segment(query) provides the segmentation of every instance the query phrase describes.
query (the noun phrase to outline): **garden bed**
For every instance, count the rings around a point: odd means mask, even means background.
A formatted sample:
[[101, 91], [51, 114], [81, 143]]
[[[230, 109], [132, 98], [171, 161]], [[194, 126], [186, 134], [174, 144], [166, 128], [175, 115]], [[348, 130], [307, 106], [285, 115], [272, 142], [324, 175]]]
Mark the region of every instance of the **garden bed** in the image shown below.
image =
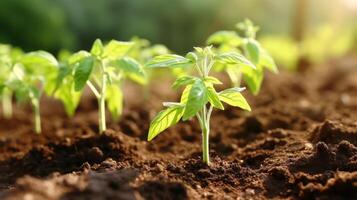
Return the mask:
[[268, 75], [258, 96], [250, 96], [248, 92], [244, 92], [252, 107], [252, 112], [248, 113], [236, 108], [229, 107], [224, 111], [217, 111], [212, 117], [210, 144], [212, 164], [208, 167], [201, 162], [201, 135], [198, 123], [194, 120], [178, 124], [164, 132], [151, 142], [145, 142], [150, 121], [161, 107], [161, 101], [170, 99], [175, 100], [175, 94], [169, 90], [169, 81], [154, 83], [163, 90], [154, 89], [150, 98], [144, 98], [142, 89], [131, 87], [126, 88], [126, 104], [124, 114], [120, 122], [108, 122], [109, 130], [101, 135], [97, 135], [97, 104], [96, 99], [88, 95], [84, 97], [75, 118], [67, 118], [60, 103], [54, 100], [44, 99], [42, 107], [43, 125], [43, 135], [37, 135], [33, 132], [31, 108], [15, 110], [15, 117], [10, 120], [1, 119], [0, 128], [0, 199], [51, 199], [222, 199], [284, 199], [288, 198], [305, 199], [357, 199], [357, 60], [346, 58], [314, 69], [303, 74], [290, 74]]

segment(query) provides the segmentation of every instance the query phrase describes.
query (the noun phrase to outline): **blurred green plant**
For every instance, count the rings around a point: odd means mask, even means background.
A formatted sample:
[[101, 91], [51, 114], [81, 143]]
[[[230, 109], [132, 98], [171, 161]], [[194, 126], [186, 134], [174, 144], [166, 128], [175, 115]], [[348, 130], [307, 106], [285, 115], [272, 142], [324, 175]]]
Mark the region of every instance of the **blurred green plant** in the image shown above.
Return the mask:
[[[127, 55], [133, 46], [133, 42], [126, 42], [111, 40], [108, 44], [104, 45], [102, 44], [101, 40], [97, 39], [92, 46], [90, 52], [84, 51], [80, 51], [68, 57], [67, 61], [61, 66], [57, 79], [57, 88], [59, 88], [55, 95], [63, 101], [68, 113], [72, 115], [79, 101], [80, 93], [85, 87], [87, 85], [96, 97], [98, 102], [99, 114], [99, 132], [102, 133], [106, 130], [106, 117], [105, 113], [106, 103], [108, 108], [111, 113], [114, 120], [117, 120], [122, 113], [123, 103], [123, 96], [121, 86], [123, 79], [128, 78], [141, 84], [146, 84], [146, 79], [145, 74], [139, 62]], [[75, 98], [71, 100], [67, 98], [75, 93]]]
[[12, 102], [13, 92], [10, 88], [6, 87], [6, 84], [12, 72], [12, 68], [18, 61], [22, 54], [22, 52], [20, 49], [12, 47], [12, 46], [4, 44], [0, 44], [0, 93], [2, 108], [4, 118], [8, 119], [11, 118], [13, 113], [12, 108]]
[[296, 71], [296, 67], [298, 62], [299, 56], [299, 46], [292, 38], [288, 36], [270, 35], [266, 35], [261, 37], [260, 36], [259, 40], [261, 43], [271, 55], [278, 64], [280, 66], [285, 69], [289, 71]]
[[58, 69], [58, 63], [54, 56], [47, 52], [41, 51], [36, 51], [34, 52], [26, 53], [21, 58], [18, 63], [13, 66], [11, 75], [6, 83], [6, 87], [10, 88], [11, 91], [14, 91], [16, 99], [19, 103], [30, 102], [34, 110], [34, 114], [35, 132], [39, 134], [41, 131], [40, 101], [43, 91], [48, 95], [52, 94], [55, 88], [55, 83], [57, 75]]
[[219, 52], [234, 51], [239, 53], [243, 53], [246, 57], [250, 59], [257, 68], [258, 69], [254, 70], [250, 67], [245, 65], [238, 65], [227, 63], [219, 63], [215, 65], [213, 69], [217, 71], [225, 71], [228, 75], [234, 87], [240, 87], [242, 79], [244, 80], [251, 92], [255, 95], [259, 93], [264, 76], [264, 69], [267, 69], [275, 73], [279, 72], [274, 61], [267, 51], [264, 49], [256, 39], [256, 32], [260, 29], [249, 20], [247, 18], [245, 21], [237, 24], [236, 26], [239, 31], [243, 32], [242, 37], [235, 31], [219, 31], [211, 35], [207, 40], [207, 44], [219, 46], [215, 50]]
[[313, 63], [320, 63], [328, 59], [335, 58], [345, 55], [348, 51], [352, 49], [353, 45], [353, 31], [350, 29], [338, 29], [338, 32], [334, 27], [329, 24], [325, 24], [318, 27], [306, 36], [305, 35], [304, 39], [301, 44], [301, 56], [305, 57]]

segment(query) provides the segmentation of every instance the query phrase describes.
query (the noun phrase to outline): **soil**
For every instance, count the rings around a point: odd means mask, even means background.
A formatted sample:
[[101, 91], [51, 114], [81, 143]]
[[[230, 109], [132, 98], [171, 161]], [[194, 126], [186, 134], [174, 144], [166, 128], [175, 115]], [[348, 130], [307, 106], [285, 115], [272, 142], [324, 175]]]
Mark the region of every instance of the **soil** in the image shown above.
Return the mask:
[[308, 70], [302, 74], [291, 74], [282, 72], [278, 75], [268, 74], [261, 92], [258, 96], [251, 96], [248, 91], [243, 93], [251, 103], [253, 111], [249, 113], [236, 108], [227, 107], [225, 111], [215, 111], [212, 117], [210, 143], [211, 166], [207, 166], [201, 162], [201, 139], [200, 130], [195, 120], [180, 123], [164, 132], [151, 142], [145, 140], [150, 120], [161, 108], [161, 101], [174, 100], [178, 98], [169, 87], [170, 80], [156, 80], [151, 90], [152, 96], [145, 96], [146, 92], [132, 85], [126, 87], [126, 102], [124, 114], [120, 122], [108, 121], [109, 130], [101, 135], [97, 135], [97, 103], [91, 95], [85, 95], [76, 115], [73, 119], [66, 116], [60, 103], [54, 100], [44, 98], [42, 102], [43, 135], [36, 135], [32, 129], [32, 116], [30, 107], [16, 107], [14, 116], [11, 120], [1, 119], [0, 124], [0, 199], [10, 200], [75, 199], [319, 199], [357, 199], [357, 59], [348, 57]]

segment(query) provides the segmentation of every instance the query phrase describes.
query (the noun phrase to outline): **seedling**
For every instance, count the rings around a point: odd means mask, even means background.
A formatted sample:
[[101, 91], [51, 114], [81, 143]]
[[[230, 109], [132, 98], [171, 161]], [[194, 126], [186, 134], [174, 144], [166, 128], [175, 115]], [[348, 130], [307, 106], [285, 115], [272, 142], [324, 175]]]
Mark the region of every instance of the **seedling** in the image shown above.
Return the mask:
[[251, 108], [240, 92], [245, 89], [237, 87], [224, 90], [217, 93], [213, 85], [222, 83], [218, 79], [209, 75], [212, 66], [217, 63], [228, 64], [234, 64], [240, 66], [248, 67], [253, 69], [257, 68], [247, 58], [236, 52], [214, 53], [211, 47], [195, 48], [196, 52], [190, 52], [184, 57], [178, 55], [170, 54], [158, 56], [148, 62], [146, 66], [150, 68], [173, 67], [171, 68], [188, 66], [197, 70], [198, 76], [184, 76], [177, 78], [172, 87], [176, 89], [184, 87], [180, 102], [166, 102], [162, 104], [167, 108], [158, 113], [156, 117], [151, 122], [148, 135], [148, 141], [150, 141], [167, 128], [177, 123], [181, 118], [184, 121], [196, 116], [202, 131], [202, 157], [204, 162], [209, 164], [210, 160], [209, 155], [209, 143], [210, 121], [213, 108], [224, 110], [223, 102], [233, 106], [239, 107], [250, 112]]
[[[97, 39], [94, 43], [90, 52], [84, 51], [80, 51], [70, 56], [67, 61], [62, 64], [57, 81], [59, 90], [57, 91], [56, 95], [62, 99], [66, 107], [67, 113], [72, 114], [78, 104], [80, 93], [85, 87], [87, 85], [96, 97], [98, 102], [99, 112], [99, 132], [101, 133], [106, 130], [106, 117], [105, 112], [106, 102], [114, 120], [118, 119], [122, 112], [123, 102], [123, 95], [120, 85], [124, 78], [129, 78], [139, 83], [144, 84], [146, 83], [145, 74], [140, 64], [134, 59], [126, 55], [134, 44], [130, 42], [124, 42], [113, 40], [106, 45], [102, 44], [101, 40]], [[73, 94], [75, 94], [74, 99], [66, 99]]]
[[46, 52], [42, 51], [37, 51], [25, 54], [12, 68], [12, 72], [6, 84], [6, 86], [15, 92], [15, 96], [18, 102], [21, 103], [29, 101], [33, 107], [34, 113], [35, 132], [39, 134], [41, 131], [40, 102], [40, 100], [43, 92], [47, 93], [48, 95], [52, 93], [54, 89], [54, 85], [58, 69], [58, 63], [56, 59], [50, 54]]
[[12, 91], [5, 87], [5, 83], [7, 80], [11, 72], [12, 61], [10, 53], [12, 48], [8, 45], [0, 44], [0, 94], [2, 106], [2, 109], [4, 118], [8, 119], [12, 117], [12, 103], [11, 98], [12, 100]]
[[208, 38], [207, 43], [210, 44], [218, 45], [217, 52], [235, 51], [244, 54], [257, 68], [254, 70], [248, 67], [229, 64], [219, 64], [214, 67], [215, 70], [220, 71], [224, 70], [228, 75], [232, 83], [235, 87], [239, 87], [241, 84], [242, 79], [243, 79], [252, 93], [256, 95], [259, 93], [264, 76], [264, 68], [276, 73], [278, 72], [276, 65], [274, 61], [268, 53], [260, 44], [256, 39], [256, 32], [260, 29], [254, 25], [250, 20], [246, 20], [243, 22], [237, 24], [237, 29], [244, 33], [243, 37], [239, 36], [237, 32], [233, 31], [220, 31], [215, 33]]

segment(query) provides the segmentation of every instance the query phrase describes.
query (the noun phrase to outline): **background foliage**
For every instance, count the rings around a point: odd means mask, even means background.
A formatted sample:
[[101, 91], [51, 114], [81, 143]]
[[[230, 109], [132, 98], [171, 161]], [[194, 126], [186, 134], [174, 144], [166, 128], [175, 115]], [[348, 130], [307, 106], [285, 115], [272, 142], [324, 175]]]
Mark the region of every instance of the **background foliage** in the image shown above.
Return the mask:
[[[192, 45], [202, 45], [209, 34], [221, 29], [233, 29], [235, 23], [249, 17], [261, 27], [260, 35], [281, 35], [285, 37], [290, 37], [293, 31], [296, 6], [297, 0], [179, 0], [172, 1], [168, 0], [55, 0], [0, 0], [0, 43], [10, 43], [28, 50], [44, 49], [56, 53], [63, 48], [74, 51], [80, 49], [88, 49], [95, 38], [128, 40], [134, 35], [148, 39], [154, 43], [163, 43], [171, 49], [180, 53], [192, 50]], [[306, 14], [307, 30], [313, 31], [314, 27], [326, 24], [332, 25], [334, 30], [350, 28], [357, 17], [356, 0], [338, 0], [327, 3], [323, 0], [308, 0], [308, 10]]]

